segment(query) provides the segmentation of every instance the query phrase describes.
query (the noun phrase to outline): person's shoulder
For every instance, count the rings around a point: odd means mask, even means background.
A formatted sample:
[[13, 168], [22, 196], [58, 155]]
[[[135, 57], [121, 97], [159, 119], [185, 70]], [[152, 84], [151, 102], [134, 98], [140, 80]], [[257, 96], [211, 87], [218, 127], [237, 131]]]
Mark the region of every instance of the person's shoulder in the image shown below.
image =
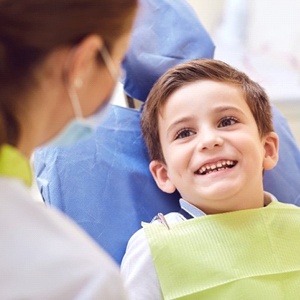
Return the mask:
[[298, 210], [300, 214], [300, 207], [299, 207], [294, 204], [281, 202], [279, 201], [277, 202], [272, 202], [268, 205], [270, 208], [287, 209]]
[[[109, 299], [122, 299], [123, 288], [117, 266], [112, 260], [78, 225], [58, 211], [49, 207], [45, 207], [43, 203], [38, 203], [31, 199], [28, 189], [16, 180], [7, 180], [0, 178], [0, 186], [6, 183], [6, 191], [1, 195], [0, 210], [7, 212], [0, 215], [0, 226], [6, 230], [0, 232], [2, 255], [0, 262], [0, 266], [3, 273], [9, 272], [13, 277], [15, 282], [19, 280], [23, 282], [24, 290], [20, 285], [20, 293], [28, 291], [28, 299], [33, 294], [40, 295], [48, 293], [54, 298], [63, 295], [76, 297], [80, 294], [87, 294], [89, 299], [100, 296], [113, 296]], [[1, 291], [0, 295], [10, 290], [11, 280], [8, 278], [0, 283], [8, 287]]]
[[291, 203], [289, 203], [283, 202], [279, 200], [271, 193], [265, 191], [264, 193], [265, 197], [265, 206], [269, 207], [270, 208], [279, 208], [294, 209], [298, 210], [300, 207], [297, 206]]
[[[163, 216], [167, 223], [172, 224], [181, 222], [186, 220], [186, 218], [181, 214], [177, 212], [170, 212], [170, 213], [163, 215]], [[151, 223], [155, 224], [156, 223], [162, 223], [162, 222], [161, 218], [157, 215], [152, 219]]]
[[[141, 228], [133, 234], [129, 240], [128, 244], [136, 244], [141, 243], [146, 240], [147, 240], [146, 237], [145, 233], [144, 228]], [[186, 219], [184, 216], [177, 212], [172, 212], [162, 216], [165, 218], [166, 222], [172, 224], [184, 221]], [[155, 224], [162, 223], [162, 221], [157, 215], [155, 216], [154, 216], [150, 223], [151, 224]]]

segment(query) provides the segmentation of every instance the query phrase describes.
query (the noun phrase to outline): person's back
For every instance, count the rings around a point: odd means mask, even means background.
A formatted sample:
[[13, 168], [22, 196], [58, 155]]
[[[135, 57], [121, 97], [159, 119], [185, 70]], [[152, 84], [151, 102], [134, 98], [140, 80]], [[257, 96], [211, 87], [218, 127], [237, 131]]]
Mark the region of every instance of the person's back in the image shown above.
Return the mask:
[[[64, 217], [39, 203], [33, 202], [29, 192], [21, 181], [4, 178], [0, 178], [1, 197], [0, 202], [0, 226], [1, 254], [0, 265], [1, 273], [0, 280], [1, 284], [0, 299], [100, 299], [123, 299], [125, 295], [118, 268], [107, 255], [103, 252], [78, 228]], [[110, 284], [113, 280], [113, 288]]]
[[88, 0], [58, 0], [2, 0], [0, 4], [0, 206], [0, 238], [1, 242], [0, 259], [0, 299], [127, 299], [117, 266], [107, 254], [85, 233], [72, 221], [59, 212], [33, 200], [30, 191], [32, 180], [30, 159], [34, 149], [46, 144], [72, 143], [92, 132], [93, 127], [88, 118], [103, 110], [115, 85], [120, 67], [120, 60], [124, 55], [137, 8], [137, 0]]

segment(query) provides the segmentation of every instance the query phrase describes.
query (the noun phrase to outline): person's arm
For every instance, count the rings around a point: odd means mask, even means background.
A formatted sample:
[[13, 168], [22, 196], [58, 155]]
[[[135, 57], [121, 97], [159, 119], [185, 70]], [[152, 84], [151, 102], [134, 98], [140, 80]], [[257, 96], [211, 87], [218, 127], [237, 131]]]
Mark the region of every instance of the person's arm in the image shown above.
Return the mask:
[[143, 229], [141, 229], [133, 235], [129, 241], [127, 247], [126, 252], [122, 261], [121, 268], [121, 274], [124, 280], [126, 289], [128, 290], [130, 300], [155, 300], [162, 299], [161, 291], [160, 286], [152, 258], [149, 246]]

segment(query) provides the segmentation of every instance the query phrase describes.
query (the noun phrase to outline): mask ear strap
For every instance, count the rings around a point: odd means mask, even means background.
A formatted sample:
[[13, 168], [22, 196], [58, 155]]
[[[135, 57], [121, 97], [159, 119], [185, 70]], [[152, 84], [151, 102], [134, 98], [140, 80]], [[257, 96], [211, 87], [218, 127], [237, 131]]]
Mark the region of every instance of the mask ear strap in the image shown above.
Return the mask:
[[78, 96], [76, 92], [74, 87], [72, 86], [67, 89], [68, 93], [73, 109], [75, 116], [75, 118], [80, 119], [84, 118], [83, 117], [81, 108]]
[[[72, 105], [75, 116], [78, 119], [83, 119], [83, 116], [81, 108], [80, 103], [75, 87], [80, 87], [78, 86], [80, 81], [81, 85], [83, 83], [78, 79], [74, 84], [69, 87], [67, 87], [67, 91]], [[99, 50], [104, 61], [113, 79], [117, 81], [119, 75], [116, 68], [106, 47], [103, 44], [103, 47]], [[64, 66], [65, 74], [66, 74], [67, 69], [69, 64], [70, 54]], [[74, 50], [73, 48], [71, 51], [71, 55]], [[65, 75], [65, 81], [67, 82], [66, 77]]]
[[117, 81], [117, 80], [119, 76], [118, 72], [109, 53], [105, 45], [102, 45], [104, 46], [100, 49], [99, 50], [106, 65], [113, 79]]
[[76, 46], [71, 49], [67, 58], [64, 65], [63, 71], [63, 75], [64, 83], [66, 87], [72, 107], [74, 112], [75, 118], [80, 119], [84, 118], [83, 117], [83, 116], [78, 96], [76, 92], [75, 87], [79, 88], [82, 84], [82, 80], [79, 78], [75, 79], [77, 80], [72, 84], [70, 84], [68, 76], [69, 67], [70, 63], [71, 56], [72, 56], [76, 48]]

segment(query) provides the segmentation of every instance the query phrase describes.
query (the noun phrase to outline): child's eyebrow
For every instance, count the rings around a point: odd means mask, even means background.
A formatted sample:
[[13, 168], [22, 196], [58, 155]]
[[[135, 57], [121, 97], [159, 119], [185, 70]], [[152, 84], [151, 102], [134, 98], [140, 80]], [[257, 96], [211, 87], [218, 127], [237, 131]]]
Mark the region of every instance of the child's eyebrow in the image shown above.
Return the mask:
[[[234, 106], [219, 106], [215, 108], [214, 107], [213, 110], [215, 113], [225, 113], [223, 112], [232, 113], [236, 113], [240, 114], [245, 115], [243, 111], [240, 109]], [[176, 120], [167, 128], [167, 136], [172, 132], [173, 128], [177, 126], [182, 123], [184, 123], [196, 118], [196, 116], [186, 116], [188, 117], [183, 117]]]
[[188, 117], [184, 117], [180, 118], [172, 123], [171, 124], [167, 129], [167, 135], [169, 135], [173, 128], [177, 126], [178, 124], [183, 123], [184, 123], [191, 120], [192, 119], [194, 118], [190, 116]]
[[236, 107], [232, 106], [219, 106], [214, 109], [214, 111], [218, 113], [229, 112], [233, 112], [237, 113], [245, 115], [244, 114], [244, 112], [240, 109]]

